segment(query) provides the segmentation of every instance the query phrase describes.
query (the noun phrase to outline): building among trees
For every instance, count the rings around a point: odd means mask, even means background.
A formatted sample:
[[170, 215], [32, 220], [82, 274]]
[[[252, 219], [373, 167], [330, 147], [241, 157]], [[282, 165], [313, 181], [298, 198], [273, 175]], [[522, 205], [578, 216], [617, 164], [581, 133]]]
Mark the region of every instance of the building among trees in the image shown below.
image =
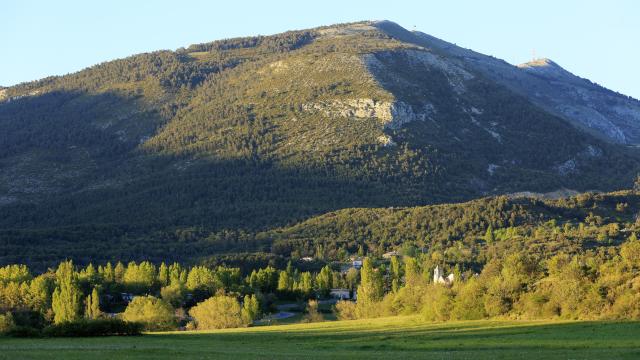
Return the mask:
[[433, 278], [433, 282], [437, 284], [444, 284], [449, 285], [453, 283], [454, 281], [454, 274], [452, 273], [445, 277], [444, 275], [444, 271], [439, 268], [439, 266], [435, 266], [437, 267], [434, 269]]

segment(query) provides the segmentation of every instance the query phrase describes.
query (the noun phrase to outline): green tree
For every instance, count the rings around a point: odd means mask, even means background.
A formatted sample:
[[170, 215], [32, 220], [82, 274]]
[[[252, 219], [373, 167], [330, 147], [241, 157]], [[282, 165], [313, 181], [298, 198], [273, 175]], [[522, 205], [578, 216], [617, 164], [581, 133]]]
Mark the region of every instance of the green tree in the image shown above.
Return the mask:
[[122, 284], [124, 281], [124, 275], [126, 270], [122, 262], [118, 262], [115, 267], [114, 270], [114, 279], [116, 283]]
[[493, 229], [491, 226], [489, 226], [486, 231], [484, 237], [485, 242], [488, 244], [493, 244], [495, 240], [495, 237]]
[[107, 262], [107, 263], [103, 269], [103, 271], [101, 275], [103, 279], [106, 283], [114, 283], [116, 278], [114, 269], [111, 263], [112, 262]]
[[202, 330], [209, 329], [234, 328], [248, 325], [248, 318], [243, 318], [242, 313], [242, 309], [238, 301], [235, 297], [220, 294], [212, 297], [198, 304], [191, 309], [189, 313], [194, 319], [197, 328]]
[[309, 300], [309, 301], [307, 305], [307, 314], [305, 318], [306, 322], [320, 322], [324, 320], [323, 316], [320, 313], [318, 308], [319, 304], [317, 300]]
[[78, 277], [73, 265], [72, 261], [67, 261], [60, 264], [56, 272], [56, 286], [52, 298], [52, 309], [54, 313], [54, 322], [58, 324], [66, 322], [72, 322], [80, 319], [81, 307], [81, 293], [78, 284]]
[[100, 300], [97, 288], [94, 287], [91, 294], [86, 297], [85, 304], [85, 317], [88, 319], [97, 319], [101, 317], [102, 313], [100, 310]]
[[391, 285], [391, 289], [395, 294], [400, 289], [402, 276], [402, 265], [397, 256], [392, 256], [390, 263]]
[[328, 265], [323, 267], [316, 277], [316, 285], [320, 293], [324, 296], [328, 295], [333, 285], [333, 275], [331, 270]]
[[313, 283], [312, 276], [310, 272], [303, 272], [300, 277], [300, 280], [297, 287], [297, 290], [301, 292], [303, 295], [308, 296], [310, 295], [313, 289]]
[[139, 293], [147, 291], [156, 284], [157, 275], [155, 266], [149, 262], [145, 261], [138, 264], [131, 262], [128, 264], [125, 273], [124, 271], [123, 281], [129, 290]]
[[162, 262], [158, 269], [158, 283], [159, 283], [161, 287], [169, 285], [170, 281], [169, 273], [169, 269], [166, 264]]
[[188, 273], [186, 285], [187, 289], [194, 291], [201, 291], [209, 296], [215, 292], [216, 288], [216, 279], [213, 271], [207, 267], [201, 266], [194, 266]]
[[359, 272], [356, 268], [352, 267], [350, 267], [345, 276], [346, 281], [349, 288], [350, 289], [356, 289], [357, 283], [358, 285], [359, 276]]
[[628, 268], [633, 269], [640, 268], [640, 242], [634, 232], [632, 233], [627, 240], [620, 248], [620, 254], [625, 264]]
[[252, 323], [259, 316], [260, 312], [260, 306], [257, 296], [252, 294], [253, 295], [245, 295], [243, 300], [242, 309], [242, 317], [245, 321], [248, 324]]
[[55, 285], [53, 279], [46, 275], [40, 275], [33, 279], [29, 284], [29, 290], [28, 305], [33, 310], [44, 314], [51, 306], [51, 296]]
[[161, 298], [170, 304], [175, 308], [182, 306], [184, 299], [184, 287], [179, 284], [170, 284], [172, 285], [165, 286], [161, 288]]
[[129, 303], [123, 314], [124, 321], [137, 322], [144, 324], [145, 328], [149, 330], [164, 330], [173, 328], [175, 325], [175, 320], [174, 311], [170, 304], [162, 300], [152, 296], [137, 296]]
[[430, 284], [425, 292], [421, 312], [424, 318], [429, 321], [444, 321], [449, 320], [452, 306], [452, 294], [450, 289], [446, 286], [439, 284]]
[[5, 313], [7, 314], [0, 314], [0, 335], [2, 335], [7, 332], [11, 330], [15, 325], [12, 313], [10, 312]]
[[286, 271], [280, 271], [279, 274], [277, 291], [286, 292], [291, 290], [291, 279], [289, 275]]
[[381, 274], [374, 267], [371, 260], [368, 257], [363, 260], [363, 264], [360, 272], [361, 280], [357, 290], [357, 301], [358, 317], [367, 317], [372, 316], [375, 312], [375, 305], [382, 299], [383, 293], [383, 282]]

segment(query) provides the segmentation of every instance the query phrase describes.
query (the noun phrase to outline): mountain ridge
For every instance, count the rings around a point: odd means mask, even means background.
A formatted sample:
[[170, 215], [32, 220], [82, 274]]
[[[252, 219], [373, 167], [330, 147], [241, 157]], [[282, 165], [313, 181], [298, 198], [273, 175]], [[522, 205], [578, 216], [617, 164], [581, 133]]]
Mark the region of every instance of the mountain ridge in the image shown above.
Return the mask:
[[575, 125], [607, 141], [616, 143], [636, 145], [640, 138], [640, 101], [631, 97], [613, 91], [574, 75], [550, 60], [554, 66], [550, 67], [558, 71], [544, 72], [545, 67], [532, 67], [525, 64], [513, 65], [501, 60], [463, 48], [420, 32], [415, 33], [432, 45], [454, 56], [466, 60], [485, 75], [517, 92], [544, 109], [569, 121]]

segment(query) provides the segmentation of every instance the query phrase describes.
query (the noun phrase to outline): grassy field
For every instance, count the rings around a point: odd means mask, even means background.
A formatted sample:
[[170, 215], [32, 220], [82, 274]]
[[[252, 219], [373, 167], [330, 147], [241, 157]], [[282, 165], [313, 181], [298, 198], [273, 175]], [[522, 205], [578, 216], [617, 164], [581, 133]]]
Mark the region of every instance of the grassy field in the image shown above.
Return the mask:
[[640, 322], [558, 322], [472, 321], [435, 324], [425, 323], [414, 317], [396, 317], [370, 320], [340, 321], [311, 324], [299, 324], [205, 332], [154, 333], [139, 337], [123, 337], [70, 339], [20, 339], [0, 338], [0, 359], [241, 359], [494, 359], [640, 359]]

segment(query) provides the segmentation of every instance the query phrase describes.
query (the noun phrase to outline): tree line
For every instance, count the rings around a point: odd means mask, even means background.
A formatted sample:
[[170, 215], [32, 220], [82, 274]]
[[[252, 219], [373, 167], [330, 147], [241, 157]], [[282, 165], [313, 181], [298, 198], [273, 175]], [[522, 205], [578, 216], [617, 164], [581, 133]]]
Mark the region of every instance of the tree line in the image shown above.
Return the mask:
[[44, 273], [34, 276], [26, 265], [10, 265], [0, 268], [0, 312], [5, 331], [13, 327], [42, 329], [48, 326], [116, 318], [129, 322], [142, 324], [148, 330], [174, 329], [180, 326], [191, 329], [202, 329], [247, 326], [264, 313], [269, 311], [275, 300], [304, 300], [321, 296], [326, 297], [333, 286], [355, 288], [357, 277], [355, 270], [342, 274], [325, 265], [319, 272], [300, 271], [294, 268], [290, 262], [284, 269], [278, 270], [270, 266], [254, 270], [244, 276], [238, 268], [220, 266], [213, 268], [202, 266], [185, 267], [177, 263], [155, 265], [149, 262], [112, 263], [96, 266], [77, 267], [69, 260]]

